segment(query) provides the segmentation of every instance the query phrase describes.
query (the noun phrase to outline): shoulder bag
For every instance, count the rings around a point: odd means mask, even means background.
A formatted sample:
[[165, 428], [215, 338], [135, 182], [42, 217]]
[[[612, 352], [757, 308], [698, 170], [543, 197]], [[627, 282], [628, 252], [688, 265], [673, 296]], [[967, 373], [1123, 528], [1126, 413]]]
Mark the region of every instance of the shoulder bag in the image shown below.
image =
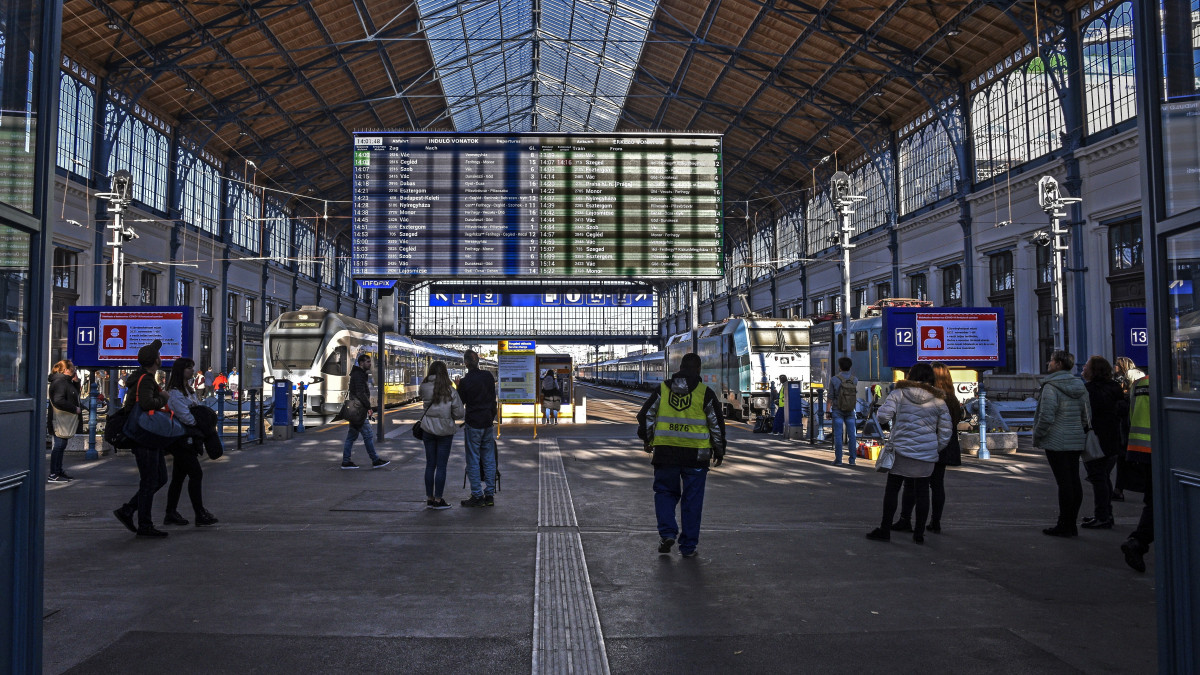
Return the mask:
[[142, 409], [137, 399], [140, 377], [135, 389], [135, 398], [124, 428], [124, 433], [138, 444], [146, 446], [164, 446], [185, 435], [187, 431], [181, 423], [175, 419], [173, 414], [166, 410], [146, 411]]
[[53, 431], [55, 436], [59, 438], [70, 438], [74, 436], [78, 427], [79, 418], [77, 414], [61, 410], [52, 405], [53, 421]]
[[368, 411], [357, 398], [347, 398], [339, 412], [337, 417], [347, 421], [351, 426], [360, 427], [364, 424], [368, 415]]
[[895, 451], [890, 439], [884, 446], [876, 462], [875, 467], [877, 472], [888, 472], [893, 468], [895, 457]]
[[1081, 455], [1084, 462], [1103, 459], [1105, 456], [1102, 446], [1094, 429], [1089, 427], [1086, 431], [1085, 445]]
[[425, 432], [422, 428], [421, 423], [428, 412], [428, 408], [426, 408], [420, 419], [414, 424], [411, 430], [413, 437], [419, 440], [424, 440]]

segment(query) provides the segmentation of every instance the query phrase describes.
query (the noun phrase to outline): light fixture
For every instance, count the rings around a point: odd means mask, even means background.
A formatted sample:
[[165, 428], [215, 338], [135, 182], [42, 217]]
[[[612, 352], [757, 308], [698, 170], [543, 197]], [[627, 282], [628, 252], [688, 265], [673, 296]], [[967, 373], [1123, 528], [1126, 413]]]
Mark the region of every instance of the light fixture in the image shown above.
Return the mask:
[[875, 91], [872, 95], [876, 97], [880, 97], [884, 96], [884, 92], [880, 91]]
[[955, 37], [960, 35], [962, 31], [956, 28], [948, 31], [947, 32], [947, 36], [951, 37]]
[[189, 84], [188, 84], [184, 87], [185, 92], [192, 93], [196, 91], [196, 89], [193, 85]]
[[111, 30], [120, 30], [120, 26], [115, 21], [111, 21], [106, 24], [107, 28]]
[[239, 130], [237, 135], [244, 137], [249, 135], [248, 131], [243, 130]]

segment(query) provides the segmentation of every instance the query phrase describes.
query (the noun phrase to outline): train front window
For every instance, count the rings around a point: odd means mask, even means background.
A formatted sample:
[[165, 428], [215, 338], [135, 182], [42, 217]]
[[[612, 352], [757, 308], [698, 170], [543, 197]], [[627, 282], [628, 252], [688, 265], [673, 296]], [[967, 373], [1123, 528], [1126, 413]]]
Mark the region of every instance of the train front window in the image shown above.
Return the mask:
[[777, 347], [779, 344], [779, 330], [775, 328], [750, 328], [750, 337], [752, 346], [758, 348]]
[[273, 368], [300, 369], [312, 366], [322, 345], [322, 336], [316, 336], [306, 337], [302, 336], [275, 336], [271, 343], [271, 359]]
[[807, 329], [793, 328], [785, 328], [781, 330], [782, 338], [781, 346], [786, 349], [795, 350], [810, 346], [810, 334]]

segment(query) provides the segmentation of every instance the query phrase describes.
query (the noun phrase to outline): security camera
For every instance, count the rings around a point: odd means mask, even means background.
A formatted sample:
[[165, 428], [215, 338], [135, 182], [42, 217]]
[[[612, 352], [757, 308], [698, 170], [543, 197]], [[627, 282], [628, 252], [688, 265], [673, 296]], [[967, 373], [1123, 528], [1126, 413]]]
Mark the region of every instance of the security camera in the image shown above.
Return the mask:
[[1043, 176], [1038, 183], [1038, 194], [1039, 204], [1042, 210], [1047, 211], [1057, 208], [1061, 204], [1061, 200], [1058, 183], [1052, 176]]
[[845, 171], [839, 171], [834, 173], [831, 179], [831, 184], [834, 200], [838, 203], [850, 195], [850, 177]]
[[127, 203], [131, 200], [131, 196], [133, 183], [133, 177], [129, 171], [122, 169], [114, 173], [111, 179], [112, 190], [115, 194], [118, 201]]

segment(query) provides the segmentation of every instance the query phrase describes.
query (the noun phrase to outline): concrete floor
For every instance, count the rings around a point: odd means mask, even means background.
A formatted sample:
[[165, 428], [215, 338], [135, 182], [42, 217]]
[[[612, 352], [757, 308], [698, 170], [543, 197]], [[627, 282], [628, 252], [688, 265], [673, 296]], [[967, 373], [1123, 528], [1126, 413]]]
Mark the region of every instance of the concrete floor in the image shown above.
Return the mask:
[[[539, 428], [540, 444], [529, 427], [503, 427], [500, 445], [502, 480], [494, 509], [464, 509], [462, 442], [456, 439], [446, 493], [455, 509], [424, 510], [424, 450], [401, 423], [414, 421], [413, 407], [389, 414], [396, 426], [380, 450], [393, 464], [382, 469], [339, 470], [344, 426], [324, 427], [287, 442], [268, 441], [205, 464], [205, 505], [222, 520], [216, 528], [174, 527], [168, 540], [136, 539], [110, 513], [136, 490], [136, 468], [128, 453], [89, 462], [68, 455], [72, 484], [47, 484], [44, 657], [46, 673], [327, 673], [360, 672], [529, 673], [532, 663], [538, 531], [539, 449], [555, 441], [562, 455], [610, 670], [615, 673], [942, 672], [1153, 673], [1156, 667], [1153, 553], [1143, 576], [1127, 568], [1118, 547], [1137, 520], [1140, 494], [1115, 505], [1118, 527], [1068, 540], [1044, 537], [1039, 530], [1054, 521], [1057, 494], [1044, 458], [1030, 451], [982, 462], [971, 458], [947, 475], [948, 502], [941, 535], [927, 534], [924, 547], [897, 533], [889, 544], [869, 541], [862, 536], [879, 522], [884, 479], [864, 459], [858, 468], [831, 466], [831, 449], [749, 433], [748, 426], [731, 422], [728, 461], [710, 474], [698, 558], [658, 555], [648, 460], [634, 434], [635, 402], [592, 391], [587, 425]], [[166, 489], [156, 497], [155, 518], [161, 521]], [[1084, 514], [1091, 512], [1090, 488], [1085, 484]], [[361, 465], [366, 456], [360, 441], [354, 455]], [[192, 519], [185, 492], [181, 513]]]

